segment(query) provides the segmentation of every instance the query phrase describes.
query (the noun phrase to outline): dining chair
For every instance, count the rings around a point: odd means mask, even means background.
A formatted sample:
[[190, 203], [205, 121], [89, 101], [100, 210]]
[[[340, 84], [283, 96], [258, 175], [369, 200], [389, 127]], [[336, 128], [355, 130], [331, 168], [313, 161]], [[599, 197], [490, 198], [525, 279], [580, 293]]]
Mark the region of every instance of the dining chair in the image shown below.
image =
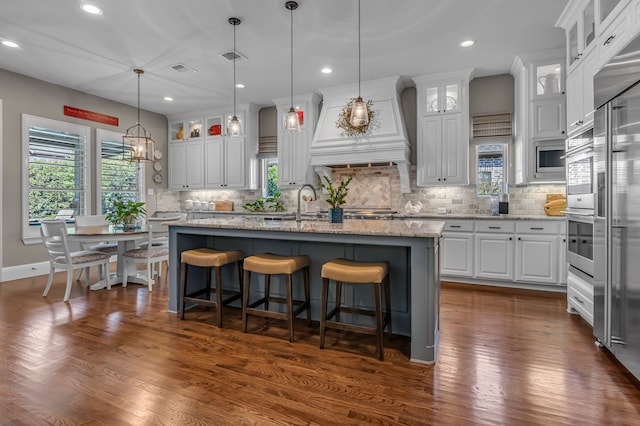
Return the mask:
[[158, 271], [157, 275], [160, 276], [160, 270], [163, 261], [168, 261], [169, 255], [169, 245], [154, 245], [154, 239], [156, 239], [161, 235], [168, 234], [168, 225], [161, 221], [148, 221], [147, 228], [147, 240], [145, 245], [128, 251], [124, 252], [122, 256], [123, 266], [123, 275], [122, 286], [126, 288], [128, 280], [128, 271], [137, 269], [137, 264], [146, 264], [147, 280], [149, 291], [151, 291], [155, 280], [154, 264], [158, 264]]
[[[109, 223], [106, 219], [106, 215], [83, 215], [75, 217], [76, 227], [97, 226], [103, 226], [108, 227]], [[81, 248], [84, 250], [99, 251], [108, 254], [112, 256], [117, 254], [117, 243], [106, 241], [104, 241], [97, 244], [93, 243], [89, 244], [81, 244]], [[80, 280], [83, 271], [81, 268], [76, 279]]]
[[[187, 213], [181, 213], [173, 214], [169, 216], [167, 212], [166, 216], [152, 217], [147, 217], [147, 222], [153, 224], [160, 224], [164, 222], [175, 222], [181, 220], [186, 220]], [[161, 231], [163, 232], [157, 231], [154, 234], [153, 246], [168, 246], [168, 227], [166, 227]], [[161, 276], [162, 270], [162, 266], [161, 261], [157, 263], [158, 272], [158, 276]], [[148, 241], [144, 241], [137, 247], [144, 248], [148, 245]], [[169, 266], [167, 259], [167, 267]]]
[[110, 255], [100, 252], [87, 250], [71, 251], [69, 247], [66, 224], [64, 220], [43, 220], [41, 223], [40, 233], [49, 258], [50, 266], [50, 272], [43, 296], [47, 296], [53, 281], [54, 275], [56, 269], [63, 269], [67, 271], [66, 288], [64, 298], [65, 302], [69, 300], [72, 282], [73, 269], [86, 269], [86, 284], [90, 285], [90, 277], [89, 268], [92, 266], [100, 266], [104, 269], [102, 275], [106, 281], [107, 289], [111, 288], [108, 271]]

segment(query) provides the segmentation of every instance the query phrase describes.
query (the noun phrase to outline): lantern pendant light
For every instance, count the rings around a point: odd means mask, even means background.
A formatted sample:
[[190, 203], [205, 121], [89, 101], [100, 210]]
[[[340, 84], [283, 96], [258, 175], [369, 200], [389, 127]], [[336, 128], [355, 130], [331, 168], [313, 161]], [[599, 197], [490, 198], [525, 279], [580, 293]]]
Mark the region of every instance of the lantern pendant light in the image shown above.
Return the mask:
[[298, 3], [295, 1], [287, 1], [284, 7], [290, 11], [290, 51], [290, 86], [291, 105], [286, 117], [284, 125], [285, 130], [292, 132], [300, 132], [300, 124], [299, 117], [293, 105], [293, 10], [298, 9]]
[[137, 97], [137, 123], [127, 129], [123, 138], [123, 160], [131, 162], [149, 162], [153, 161], [154, 155], [154, 143], [149, 132], [140, 124], [140, 77], [144, 72], [141, 68], [132, 70], [137, 74], [137, 84], [138, 88]]
[[237, 117], [236, 112], [236, 59], [237, 55], [236, 50], [236, 26], [240, 24], [242, 21], [238, 18], [233, 17], [228, 19], [228, 22], [234, 27], [233, 34], [233, 93], [234, 97], [233, 106], [233, 115], [231, 119], [228, 123], [227, 130], [227, 136], [242, 136], [242, 131], [241, 124]]
[[350, 125], [353, 127], [361, 127], [367, 125], [369, 122], [369, 115], [366, 102], [364, 102], [360, 94], [360, 85], [361, 73], [360, 69], [361, 65], [360, 43], [360, 0], [358, 0], [358, 97], [354, 103], [353, 101], [350, 118]]

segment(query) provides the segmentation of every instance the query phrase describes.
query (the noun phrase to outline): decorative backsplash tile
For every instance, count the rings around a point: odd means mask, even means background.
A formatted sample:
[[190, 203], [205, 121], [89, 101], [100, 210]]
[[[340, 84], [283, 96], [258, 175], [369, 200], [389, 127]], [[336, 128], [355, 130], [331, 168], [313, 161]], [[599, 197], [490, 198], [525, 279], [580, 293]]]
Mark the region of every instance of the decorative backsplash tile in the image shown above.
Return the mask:
[[[400, 193], [400, 182], [397, 168], [384, 166], [365, 168], [342, 168], [333, 170], [333, 180], [339, 181], [348, 176], [353, 176], [345, 208], [372, 208], [389, 209], [399, 212], [404, 212], [407, 201], [419, 201], [422, 205], [422, 213], [438, 214], [439, 209], [445, 208], [447, 213], [460, 214], [483, 215], [490, 214], [490, 197], [476, 195], [476, 185], [441, 187], [415, 187], [415, 166], [411, 172], [412, 182], [411, 193]], [[228, 200], [234, 201], [234, 210], [243, 212], [242, 205], [256, 200], [261, 195], [259, 191], [236, 191], [228, 190], [177, 192], [158, 190], [156, 211], [186, 210], [184, 203], [187, 199], [205, 201]], [[509, 213], [520, 215], [536, 215], [545, 216], [544, 209], [547, 193], [565, 193], [565, 186], [561, 184], [545, 184], [547, 185], [509, 186]], [[297, 189], [282, 190], [282, 197], [287, 211], [295, 211], [297, 206]], [[324, 201], [327, 197], [317, 188], [318, 205], [323, 210], [329, 207]]]

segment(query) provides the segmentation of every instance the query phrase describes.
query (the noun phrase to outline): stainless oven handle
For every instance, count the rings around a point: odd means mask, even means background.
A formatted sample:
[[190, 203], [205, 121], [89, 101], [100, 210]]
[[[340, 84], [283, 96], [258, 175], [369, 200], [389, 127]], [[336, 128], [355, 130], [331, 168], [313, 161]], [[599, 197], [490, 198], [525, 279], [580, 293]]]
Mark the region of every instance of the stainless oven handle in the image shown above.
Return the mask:
[[584, 153], [593, 152], [594, 148], [593, 145], [588, 145], [579, 147], [574, 149], [567, 152], [562, 156], [559, 158], [564, 159], [565, 159], [573, 155], [584, 152]]
[[560, 213], [577, 216], [593, 217], [594, 216], [593, 213], [587, 213], [571, 211], [561, 211]]

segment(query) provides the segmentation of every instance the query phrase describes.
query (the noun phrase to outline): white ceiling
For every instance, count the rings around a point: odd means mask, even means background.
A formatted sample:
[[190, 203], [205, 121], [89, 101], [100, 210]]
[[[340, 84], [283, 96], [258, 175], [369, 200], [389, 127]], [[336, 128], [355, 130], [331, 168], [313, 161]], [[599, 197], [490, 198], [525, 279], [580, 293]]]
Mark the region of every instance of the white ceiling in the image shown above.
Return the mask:
[[[81, 0], [2, 0], [0, 4], [0, 39], [16, 41], [21, 47], [14, 50], [0, 45], [0, 68], [134, 106], [137, 102], [135, 67], [146, 71], [141, 80], [141, 108], [163, 114], [169, 114], [210, 109], [233, 104], [233, 65], [218, 55], [233, 48], [233, 28], [228, 22], [228, 17], [239, 17], [243, 23], [236, 28], [236, 48], [249, 60], [236, 62], [237, 80], [247, 86], [237, 90], [237, 102], [270, 105], [272, 99], [290, 96], [290, 13], [284, 6], [285, 0], [97, 0], [92, 2], [104, 10], [103, 16], [92, 16], [80, 11]], [[568, 0], [362, 0], [361, 25], [362, 81], [398, 75], [413, 76], [476, 67], [476, 77], [508, 73], [515, 55], [562, 47], [564, 43], [563, 31], [553, 26]], [[357, 2], [353, 0], [299, 0], [299, 7], [294, 13], [294, 93], [301, 94], [327, 87], [357, 82]], [[181, 62], [198, 71], [194, 73], [178, 73], [169, 67]], [[459, 42], [469, 38], [476, 39], [476, 45], [468, 49], [459, 48]], [[335, 70], [328, 76], [319, 71], [325, 65]], [[164, 95], [174, 97], [172, 104], [163, 100]]]

